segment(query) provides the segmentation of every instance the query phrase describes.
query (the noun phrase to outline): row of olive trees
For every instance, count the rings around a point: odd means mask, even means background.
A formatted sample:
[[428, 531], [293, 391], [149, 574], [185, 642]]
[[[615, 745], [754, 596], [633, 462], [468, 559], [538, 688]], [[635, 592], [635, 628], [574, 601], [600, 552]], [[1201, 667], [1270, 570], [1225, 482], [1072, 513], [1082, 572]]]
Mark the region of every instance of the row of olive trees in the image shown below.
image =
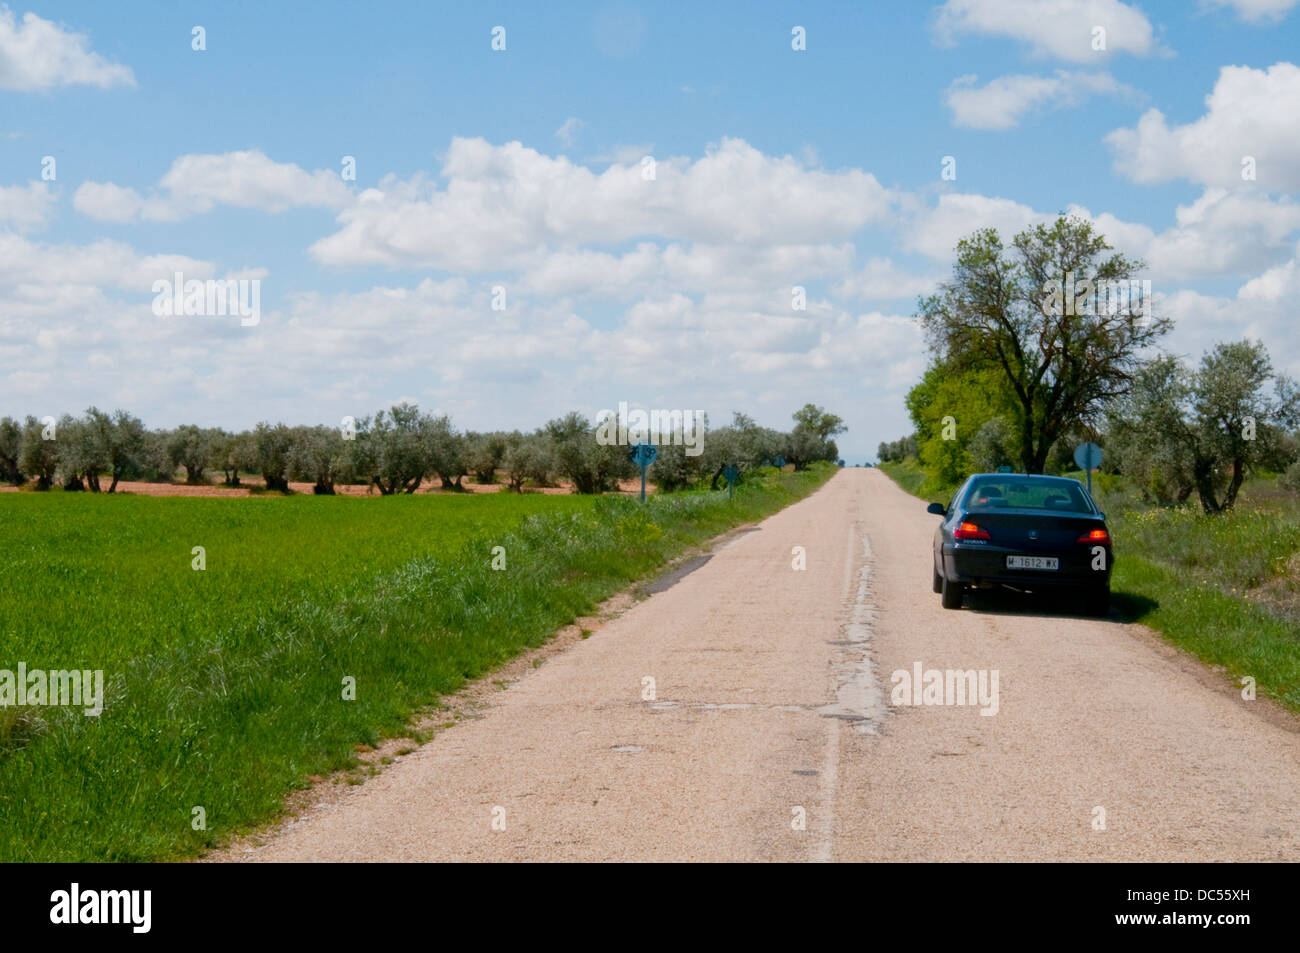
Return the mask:
[[110, 477], [108, 492], [114, 492], [120, 479], [136, 476], [149, 443], [148, 434], [140, 420], [121, 410], [110, 415], [91, 407], [81, 419], [66, 415], [61, 419], [27, 417], [23, 424], [9, 417], [0, 419], [0, 478], [16, 484], [35, 479], [39, 489], [47, 489], [60, 477], [66, 489], [101, 490], [101, 477]]
[[[333, 494], [338, 484], [370, 485], [385, 495], [414, 492], [427, 479], [437, 478], [444, 489], [462, 490], [465, 477], [490, 485], [502, 474], [509, 489], [521, 493], [525, 485], [544, 487], [565, 479], [580, 493], [604, 493], [637, 473], [625, 446], [601, 444], [592, 423], [575, 411], [532, 432], [460, 432], [447, 417], [421, 413], [416, 406], [402, 404], [337, 428], [261, 423], [251, 430], [235, 433], [188, 424], [171, 430], [147, 430], [138, 418], [119, 410], [110, 416], [92, 407], [81, 417], [0, 419], [0, 478], [17, 484], [33, 480], [39, 490], [61, 484], [65, 489], [114, 492], [122, 479], [170, 481], [183, 471], [185, 483], [204, 484], [210, 470], [220, 470], [225, 486], [241, 486], [241, 474], [259, 473], [267, 489], [288, 492], [290, 480], [311, 483], [316, 494]], [[659, 453], [650, 478], [667, 491], [710, 479], [715, 486], [729, 464], [743, 471], [783, 458], [801, 469], [816, 460], [834, 460], [838, 453], [833, 437], [845, 429], [840, 418], [810, 404], [794, 414], [795, 426], [789, 434], [757, 426], [751, 418], [737, 413], [733, 424], [708, 433], [695, 454], [669, 435], [658, 435]]]
[[877, 453], [878, 461], [882, 463], [897, 462], [902, 462], [909, 456], [914, 458], [918, 456], [918, 444], [916, 435], [912, 434], [893, 441], [883, 441], [879, 444]]

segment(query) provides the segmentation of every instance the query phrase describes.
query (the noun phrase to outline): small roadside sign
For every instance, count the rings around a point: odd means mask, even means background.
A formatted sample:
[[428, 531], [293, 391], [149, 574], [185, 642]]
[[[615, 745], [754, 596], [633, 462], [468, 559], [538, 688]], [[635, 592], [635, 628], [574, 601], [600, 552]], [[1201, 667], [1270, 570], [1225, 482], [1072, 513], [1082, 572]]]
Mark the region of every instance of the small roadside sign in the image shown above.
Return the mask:
[[646, 471], [649, 465], [653, 463], [657, 456], [657, 446], [650, 443], [639, 443], [629, 447], [629, 458], [640, 468], [641, 484], [640, 498], [643, 503], [645, 501]]
[[1077, 446], [1074, 452], [1074, 460], [1077, 465], [1086, 472], [1088, 489], [1090, 496], [1092, 491], [1091, 480], [1091, 472], [1100, 466], [1102, 459], [1102, 450], [1096, 443], [1085, 442]]

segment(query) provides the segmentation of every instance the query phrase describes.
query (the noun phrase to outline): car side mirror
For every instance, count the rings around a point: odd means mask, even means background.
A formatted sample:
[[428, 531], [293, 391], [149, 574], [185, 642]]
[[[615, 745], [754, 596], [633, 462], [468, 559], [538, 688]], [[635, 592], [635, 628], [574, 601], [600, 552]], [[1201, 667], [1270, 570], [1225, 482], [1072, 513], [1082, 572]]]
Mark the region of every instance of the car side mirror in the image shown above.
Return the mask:
[[946, 515], [947, 511], [943, 503], [933, 502], [927, 506], [927, 513], [938, 515]]

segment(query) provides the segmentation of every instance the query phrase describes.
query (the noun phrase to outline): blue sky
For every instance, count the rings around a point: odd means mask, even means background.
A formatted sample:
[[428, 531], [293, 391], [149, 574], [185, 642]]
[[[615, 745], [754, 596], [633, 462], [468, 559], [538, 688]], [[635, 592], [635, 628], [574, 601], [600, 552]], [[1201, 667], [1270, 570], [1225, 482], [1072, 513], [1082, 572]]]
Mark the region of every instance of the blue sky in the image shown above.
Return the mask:
[[[633, 405], [708, 410], [716, 423], [741, 409], [776, 427], [807, 400], [841, 413], [851, 427], [840, 446], [850, 460], [871, 459], [877, 443], [910, 430], [901, 399], [926, 362], [912, 315], [917, 294], [949, 274], [955, 238], [988, 223], [1010, 232], [1067, 209], [1090, 215], [1120, 249], [1146, 259], [1163, 310], [1178, 322], [1170, 349], [1194, 357], [1214, 340], [1262, 336], [1278, 366], [1300, 374], [1294, 334], [1300, 175], [1300, 30], [1295, 0], [1123, 3], [1118, 0], [952, 0], [946, 3], [709, 4], [567, 3], [558, 5], [37, 3], [0, 9], [0, 415], [78, 412], [88, 405], [129, 408], [153, 425], [334, 421], [407, 398], [473, 428], [532, 428], [563, 411]], [[254, 327], [223, 317], [158, 317], [151, 284], [178, 271], [199, 279], [246, 276], [260, 280], [262, 318]], [[1241, 181], [1238, 156], [1256, 156], [1257, 179]], [[807, 287], [808, 310], [791, 309], [793, 285]], [[356, 181], [340, 179], [342, 156], [356, 157]], [[957, 179], [940, 179], [942, 156], [956, 157]], [[806, 51], [791, 49], [792, 27], [806, 29]], [[1106, 27], [1107, 50], [1091, 48], [1095, 25]], [[495, 286], [506, 289], [505, 311], [489, 306]], [[206, 50], [191, 49], [194, 26], [205, 28]], [[490, 48], [496, 25], [505, 27], [506, 50]], [[653, 182], [640, 172], [644, 155], [657, 163]], [[44, 157], [55, 157], [55, 179], [42, 179]]]

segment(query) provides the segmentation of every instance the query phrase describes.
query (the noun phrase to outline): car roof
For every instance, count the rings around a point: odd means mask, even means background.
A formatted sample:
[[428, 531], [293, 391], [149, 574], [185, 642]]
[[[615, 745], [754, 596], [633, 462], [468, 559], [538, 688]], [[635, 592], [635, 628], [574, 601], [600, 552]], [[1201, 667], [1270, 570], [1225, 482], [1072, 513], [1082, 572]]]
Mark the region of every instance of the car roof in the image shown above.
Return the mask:
[[1067, 482], [1079, 484], [1079, 480], [1069, 477], [1039, 474], [1031, 474], [1003, 472], [999, 473], [977, 473], [970, 476], [967, 480], [971, 480], [981, 477], [989, 477], [1005, 479], [1012, 478], [1019, 480], [1028, 480], [1050, 482]]

